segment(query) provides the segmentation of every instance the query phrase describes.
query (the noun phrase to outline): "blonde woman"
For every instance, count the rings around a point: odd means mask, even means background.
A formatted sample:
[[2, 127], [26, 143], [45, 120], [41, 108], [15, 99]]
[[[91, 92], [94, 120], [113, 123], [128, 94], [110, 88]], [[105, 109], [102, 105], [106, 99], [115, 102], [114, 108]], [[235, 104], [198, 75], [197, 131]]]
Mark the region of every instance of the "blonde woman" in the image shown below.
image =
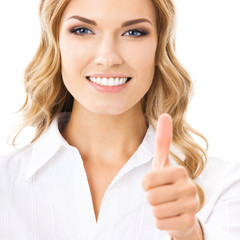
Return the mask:
[[240, 170], [223, 161], [207, 158], [206, 151], [193, 140], [192, 133], [206, 139], [186, 122], [185, 117], [192, 89], [192, 83], [189, 76], [176, 58], [174, 48], [175, 34], [175, 9], [171, 0], [124, 0], [120, 1], [106, 0], [40, 0], [41, 36], [40, 45], [33, 59], [26, 69], [25, 77], [26, 100], [21, 110], [23, 121], [13, 141], [25, 126], [35, 126], [36, 135], [30, 144], [0, 159], [0, 239], [59, 240], [118, 240], [148, 239], [155, 240], [203, 240], [236, 239], [240, 236], [239, 222], [234, 221], [239, 218], [239, 178], [236, 173]]

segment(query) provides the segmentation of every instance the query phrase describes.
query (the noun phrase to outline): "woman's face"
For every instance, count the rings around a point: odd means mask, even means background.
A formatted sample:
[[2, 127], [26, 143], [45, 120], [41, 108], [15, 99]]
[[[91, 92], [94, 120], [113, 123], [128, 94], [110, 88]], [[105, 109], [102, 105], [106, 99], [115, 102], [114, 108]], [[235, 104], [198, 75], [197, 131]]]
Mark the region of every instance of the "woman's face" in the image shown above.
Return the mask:
[[[93, 113], [113, 115], [120, 114], [137, 105], [150, 87], [153, 79], [155, 67], [155, 56], [157, 45], [157, 28], [155, 8], [151, 0], [75, 0], [71, 0], [63, 14], [60, 25], [59, 41], [60, 45], [62, 74], [65, 86], [77, 102]], [[126, 77], [131, 79], [125, 83]]]

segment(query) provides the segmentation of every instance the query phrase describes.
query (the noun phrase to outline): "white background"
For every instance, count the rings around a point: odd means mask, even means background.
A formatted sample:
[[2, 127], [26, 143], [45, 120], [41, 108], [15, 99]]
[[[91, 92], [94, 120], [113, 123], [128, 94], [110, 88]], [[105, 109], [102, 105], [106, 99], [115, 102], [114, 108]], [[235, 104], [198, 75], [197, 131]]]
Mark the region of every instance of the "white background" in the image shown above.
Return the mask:
[[[176, 4], [178, 13], [178, 24], [176, 48], [179, 59], [190, 74], [195, 84], [195, 93], [193, 98], [189, 107], [187, 118], [191, 125], [206, 136], [210, 145], [210, 152], [215, 154], [230, 161], [239, 160], [238, 148], [240, 148], [240, 143], [239, 139], [240, 133], [240, 46], [240, 5], [239, 0], [176, 0]], [[11, 1], [1, 1], [0, 6], [0, 72], [1, 76], [0, 85], [0, 153], [6, 153], [13, 150], [6, 143], [7, 136], [11, 127], [17, 122], [17, 118], [10, 114], [19, 109], [22, 105], [25, 98], [23, 86], [23, 73], [24, 69], [34, 54], [39, 42], [38, 4], [38, 0], [13, 0]], [[20, 141], [28, 141], [30, 134], [23, 135]]]

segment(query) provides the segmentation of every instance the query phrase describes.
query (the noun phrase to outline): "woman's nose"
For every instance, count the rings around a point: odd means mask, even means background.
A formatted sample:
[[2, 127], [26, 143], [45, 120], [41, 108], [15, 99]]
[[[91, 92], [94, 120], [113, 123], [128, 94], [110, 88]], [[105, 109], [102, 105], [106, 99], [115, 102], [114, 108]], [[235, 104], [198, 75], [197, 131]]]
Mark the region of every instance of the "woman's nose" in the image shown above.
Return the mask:
[[95, 64], [99, 65], [103, 65], [107, 67], [110, 67], [116, 65], [121, 65], [123, 62], [123, 58], [122, 58], [120, 50], [117, 43], [116, 42], [113, 37], [109, 36], [107, 38], [107, 36], [103, 38], [102, 39], [99, 43], [98, 48], [97, 46], [97, 51], [95, 59]]

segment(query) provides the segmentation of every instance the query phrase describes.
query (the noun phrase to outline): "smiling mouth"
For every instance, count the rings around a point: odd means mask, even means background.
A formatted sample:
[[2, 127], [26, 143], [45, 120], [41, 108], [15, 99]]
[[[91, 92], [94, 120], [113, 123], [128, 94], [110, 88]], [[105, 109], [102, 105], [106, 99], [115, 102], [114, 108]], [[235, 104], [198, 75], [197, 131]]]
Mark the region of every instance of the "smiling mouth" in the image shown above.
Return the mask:
[[126, 83], [131, 80], [131, 77], [122, 78], [120, 77], [93, 77], [87, 76], [86, 78], [90, 81], [96, 84], [103, 86], [108, 86], [112, 87], [116, 86], [120, 86]]

